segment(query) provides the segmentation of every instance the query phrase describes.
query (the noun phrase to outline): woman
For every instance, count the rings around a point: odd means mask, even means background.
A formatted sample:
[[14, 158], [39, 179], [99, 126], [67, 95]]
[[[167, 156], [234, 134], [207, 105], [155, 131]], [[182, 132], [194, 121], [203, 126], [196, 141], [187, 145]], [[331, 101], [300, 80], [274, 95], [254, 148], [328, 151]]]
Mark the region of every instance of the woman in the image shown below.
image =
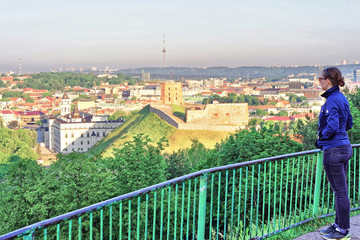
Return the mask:
[[319, 124], [318, 139], [316, 144], [323, 152], [323, 163], [327, 178], [335, 195], [335, 206], [336, 214], [335, 223], [325, 230], [321, 231], [325, 239], [350, 239], [350, 235], [349, 231], [350, 225], [350, 203], [348, 195], [348, 189], [346, 179], [346, 175], [348, 166], [348, 162], [352, 155], [352, 148], [347, 133], [348, 130], [352, 128], [353, 123], [351, 114], [349, 108], [349, 104], [346, 98], [340, 91], [339, 86], [342, 87], [346, 84], [339, 69], [335, 67], [325, 68], [319, 78], [319, 83], [321, 87], [325, 92], [321, 96], [327, 99], [325, 103], [322, 107], [319, 118]]

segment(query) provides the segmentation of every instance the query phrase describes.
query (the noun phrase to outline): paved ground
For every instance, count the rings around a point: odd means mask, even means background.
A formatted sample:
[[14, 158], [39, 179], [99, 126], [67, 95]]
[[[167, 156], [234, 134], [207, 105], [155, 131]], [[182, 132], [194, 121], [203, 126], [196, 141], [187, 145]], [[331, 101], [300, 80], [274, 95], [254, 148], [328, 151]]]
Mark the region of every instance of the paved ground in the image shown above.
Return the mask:
[[[351, 224], [350, 228], [351, 238], [353, 240], [360, 240], [360, 215], [358, 215], [351, 218]], [[322, 230], [327, 228], [329, 226], [325, 226], [318, 229], [314, 232], [308, 233], [300, 237], [293, 239], [296, 240], [308, 240], [323, 239], [321, 233], [320, 235], [319, 230]]]

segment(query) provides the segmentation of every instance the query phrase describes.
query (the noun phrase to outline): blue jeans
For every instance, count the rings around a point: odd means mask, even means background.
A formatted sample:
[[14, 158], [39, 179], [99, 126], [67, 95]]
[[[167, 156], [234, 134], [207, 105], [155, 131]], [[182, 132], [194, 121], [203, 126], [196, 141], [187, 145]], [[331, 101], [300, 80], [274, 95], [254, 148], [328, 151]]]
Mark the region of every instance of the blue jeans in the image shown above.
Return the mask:
[[346, 179], [346, 175], [348, 167], [348, 162], [352, 155], [352, 148], [350, 144], [323, 150], [323, 163], [327, 178], [330, 184], [331, 188], [335, 195], [335, 201], [336, 215], [335, 222], [340, 228], [345, 229], [350, 229], [350, 201], [348, 195], [348, 189]]

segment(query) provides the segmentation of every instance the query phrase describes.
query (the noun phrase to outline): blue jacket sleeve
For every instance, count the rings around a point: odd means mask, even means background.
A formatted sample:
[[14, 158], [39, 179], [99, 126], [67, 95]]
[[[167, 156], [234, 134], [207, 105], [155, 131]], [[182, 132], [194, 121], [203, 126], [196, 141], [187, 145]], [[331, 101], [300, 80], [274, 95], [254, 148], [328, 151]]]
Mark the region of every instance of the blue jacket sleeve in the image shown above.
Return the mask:
[[348, 117], [346, 125], [346, 131], [350, 130], [352, 128], [353, 124], [353, 119], [350, 111], [349, 109], [348, 116]]
[[339, 133], [339, 118], [338, 111], [336, 107], [332, 107], [327, 115], [329, 116], [325, 117], [327, 122], [326, 123], [323, 129], [322, 129], [320, 138], [325, 140], [327, 139], [331, 139], [338, 131]]

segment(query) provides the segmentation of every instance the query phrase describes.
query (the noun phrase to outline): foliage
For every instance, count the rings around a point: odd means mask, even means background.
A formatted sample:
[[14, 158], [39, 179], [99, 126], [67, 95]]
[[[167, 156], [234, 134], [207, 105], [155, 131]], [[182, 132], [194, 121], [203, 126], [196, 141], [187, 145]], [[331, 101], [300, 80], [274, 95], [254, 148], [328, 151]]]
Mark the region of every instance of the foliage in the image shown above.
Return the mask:
[[24, 129], [13, 130], [6, 128], [0, 128], [0, 164], [4, 164], [9, 162], [11, 158], [18, 157], [25, 158], [29, 158], [33, 160], [37, 158], [36, 154], [31, 148], [35, 146], [36, 142], [36, 132], [32, 130]]
[[220, 97], [220, 96], [216, 94], [211, 96], [211, 97], [203, 99], [203, 104], [208, 104], [213, 103], [214, 99], [215, 100], [219, 101], [219, 103], [247, 103], [250, 105], [254, 106], [259, 105], [261, 104], [259, 99], [253, 96], [249, 95], [242, 94], [238, 96], [234, 93], [229, 93], [227, 97]]
[[280, 112], [276, 115], [281, 116], [288, 116], [288, 112], [283, 110], [279, 111]]
[[356, 144], [360, 143], [360, 89], [358, 88], [357, 87], [356, 91], [347, 94], [347, 97], [349, 101], [350, 106], [350, 110], [353, 118], [353, 127], [348, 133], [350, 141], [352, 144]]
[[249, 121], [248, 125], [251, 129], [251, 127], [255, 127], [259, 125], [264, 121], [260, 118], [255, 117], [256, 118], [254, 118], [249, 119]]
[[121, 111], [118, 111], [114, 112], [110, 117], [109, 115], [108, 120], [115, 121], [121, 119], [127, 120], [129, 118], [130, 114], [125, 113], [127, 112]]
[[172, 110], [173, 115], [178, 117], [185, 121], [186, 117], [185, 112], [185, 108], [184, 106], [176, 105], [173, 104], [171, 105], [173, 109]]
[[125, 142], [120, 148], [114, 150], [113, 157], [106, 158], [102, 159], [104, 163], [116, 178], [118, 183], [121, 188], [123, 193], [134, 191], [155, 184], [160, 183], [166, 180], [166, 165], [163, 156], [160, 154], [167, 142], [163, 138], [154, 145], [150, 138], [141, 134], [134, 136], [132, 141]]
[[262, 109], [256, 109], [256, 110], [255, 114], [258, 115], [264, 116], [268, 115], [268, 112]]
[[42, 216], [42, 211], [37, 206], [40, 196], [33, 194], [39, 191], [39, 185], [37, 184], [43, 176], [42, 166], [37, 165], [36, 161], [29, 159], [19, 159], [19, 160], [11, 164], [7, 173], [5, 181], [1, 182], [0, 205], [0, 218], [1, 220], [0, 235], [41, 220], [45, 216]]
[[90, 88], [95, 85], [100, 85], [102, 80], [111, 84], [121, 84], [125, 82], [136, 83], [136, 80], [130, 77], [123, 74], [118, 74], [118, 78], [102, 79], [98, 78], [95, 74], [73, 73], [64, 72], [62, 73], [44, 73], [32, 74], [30, 78], [25, 79], [23, 83], [18, 83], [17, 86], [19, 88], [25, 88], [30, 87], [36, 89], [47, 89], [48, 91], [63, 90], [67, 86], [73, 87], [76, 86], [81, 86], [86, 88]]
[[290, 153], [297, 152], [302, 150], [302, 145], [290, 139], [290, 137], [287, 133], [277, 132], [272, 125], [268, 128], [264, 127], [258, 130], [254, 128], [247, 130], [241, 130], [230, 136], [224, 141], [216, 146], [206, 157], [205, 161], [200, 168], [207, 168], [248, 161], [267, 157]]
[[8, 91], [3, 93], [3, 98], [7, 98], [20, 97], [24, 97], [24, 96], [23, 92], [15, 91]]
[[303, 96], [297, 96], [296, 94], [290, 93], [292, 94], [287, 94], [289, 97], [289, 101], [292, 102], [298, 103], [303, 102], [307, 100], [307, 98]]
[[51, 92], [46, 92], [42, 94], [42, 97], [53, 97]]
[[93, 99], [91, 96], [85, 95], [80, 94], [79, 97], [76, 98], [71, 101], [73, 102], [85, 99]]

